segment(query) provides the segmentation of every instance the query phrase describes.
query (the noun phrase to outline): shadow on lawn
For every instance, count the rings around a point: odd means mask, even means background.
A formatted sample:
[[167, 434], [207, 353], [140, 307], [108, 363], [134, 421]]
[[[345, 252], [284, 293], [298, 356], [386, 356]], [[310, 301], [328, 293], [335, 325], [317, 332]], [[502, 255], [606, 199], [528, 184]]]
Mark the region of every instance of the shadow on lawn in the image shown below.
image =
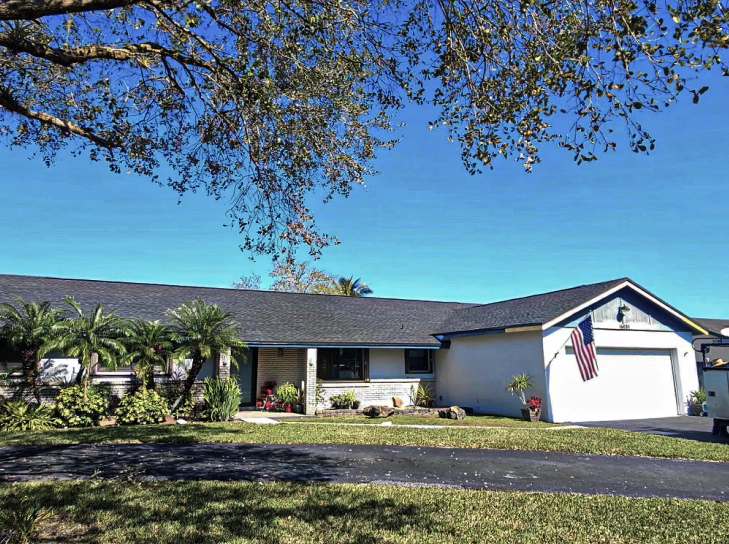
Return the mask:
[[245, 481], [305, 481], [326, 482], [334, 479], [337, 464], [330, 458], [284, 446], [276, 446], [275, 451], [264, 445], [197, 444], [108, 444], [104, 445], [27, 446], [0, 449], [0, 482], [86, 478], [94, 476], [104, 478], [116, 478], [131, 471], [140, 476], [153, 479]]
[[416, 523], [427, 528], [432, 522], [417, 506], [398, 504], [389, 497], [370, 497], [346, 489], [305, 484], [287, 484], [272, 486], [253, 485], [249, 483], [225, 484], [214, 482], [140, 483], [125, 487], [115, 482], [94, 481], [90, 482], [69, 482], [60, 486], [41, 484], [31, 488], [29, 493], [11, 487], [2, 501], [16, 501], [22, 494], [28, 494], [35, 500], [54, 511], [66, 527], [49, 536], [44, 540], [95, 542], [113, 540], [119, 536], [114, 530], [133, 542], [207, 543], [243, 539], [259, 542], [302, 541], [319, 541], [324, 531], [330, 536], [339, 532], [343, 541], [370, 544], [382, 542], [382, 532], [403, 533]]

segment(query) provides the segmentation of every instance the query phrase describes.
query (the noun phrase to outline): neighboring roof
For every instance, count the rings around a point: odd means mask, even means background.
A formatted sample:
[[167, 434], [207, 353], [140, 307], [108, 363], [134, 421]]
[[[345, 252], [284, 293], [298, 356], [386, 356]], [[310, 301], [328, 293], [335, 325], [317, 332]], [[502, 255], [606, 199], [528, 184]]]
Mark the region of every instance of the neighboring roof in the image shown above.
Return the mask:
[[243, 326], [242, 339], [254, 345], [346, 345], [439, 346], [440, 342], [432, 336], [436, 324], [442, 321], [448, 313], [468, 304], [366, 297], [351, 297], [287, 293], [226, 288], [193, 287], [169, 285], [8, 275], [0, 275], [0, 302], [12, 302], [13, 296], [20, 296], [27, 300], [48, 300], [60, 307], [65, 294], [72, 296], [86, 309], [100, 302], [109, 310], [116, 310], [119, 315], [138, 318], [164, 320], [167, 310], [198, 297], [232, 311]]
[[592, 284], [488, 304], [475, 304], [369, 297], [350, 297], [218, 288], [9, 275], [0, 275], [0, 302], [11, 302], [14, 295], [29, 300], [49, 300], [54, 306], [60, 306], [65, 295], [73, 296], [85, 309], [100, 302], [107, 308], [127, 317], [164, 320], [167, 311], [195, 298], [201, 298], [231, 311], [243, 327], [242, 339], [253, 345], [329, 346], [383, 346], [438, 347], [441, 343], [434, 336], [535, 326], [546, 328], [606, 295], [624, 287], [632, 288], [673, 314], [701, 333], [707, 332], [690, 319], [627, 278]]
[[692, 318], [701, 325], [711, 333], [715, 335], [722, 336], [721, 331], [725, 329], [729, 328], [729, 319], [698, 318]]
[[586, 285], [540, 294], [470, 307], [453, 311], [439, 326], [438, 334], [442, 334], [503, 329], [513, 327], [540, 326], [589, 301], [611, 289], [626, 282], [628, 278], [623, 278], [604, 282]]

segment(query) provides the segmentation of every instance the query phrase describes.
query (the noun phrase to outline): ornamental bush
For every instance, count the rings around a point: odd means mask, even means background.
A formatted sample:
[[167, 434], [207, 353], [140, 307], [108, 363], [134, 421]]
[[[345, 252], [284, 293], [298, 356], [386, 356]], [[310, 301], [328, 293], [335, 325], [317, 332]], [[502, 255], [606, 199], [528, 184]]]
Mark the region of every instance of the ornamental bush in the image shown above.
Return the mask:
[[217, 376], [205, 378], [205, 387], [204, 398], [206, 405], [206, 416], [213, 421], [227, 421], [238, 413], [241, 397], [241, 392], [239, 386], [235, 380], [231, 379], [221, 379]]
[[5, 431], [23, 431], [46, 430], [55, 426], [56, 422], [51, 408], [41, 405], [28, 403], [24, 400], [8, 400], [0, 403], [0, 430]]
[[118, 424], [149, 424], [162, 422], [169, 411], [169, 407], [167, 401], [154, 390], [146, 389], [148, 390], [140, 390], [123, 398], [117, 408], [115, 413]]
[[[167, 402], [170, 407], [178, 397], [182, 391], [182, 384], [176, 381], [164, 385], [166, 386], [159, 386], [155, 389]], [[179, 418], [188, 419], [193, 416], [195, 409], [195, 403], [192, 396], [192, 393], [188, 393], [175, 411], [170, 414], [177, 419]]]
[[106, 415], [108, 408], [108, 397], [104, 396], [96, 387], [89, 387], [85, 399], [84, 396], [84, 390], [82, 385], [74, 385], [74, 386], [63, 389], [56, 398], [54, 406], [54, 410], [57, 416], [63, 425], [71, 427], [91, 426], [96, 424]]

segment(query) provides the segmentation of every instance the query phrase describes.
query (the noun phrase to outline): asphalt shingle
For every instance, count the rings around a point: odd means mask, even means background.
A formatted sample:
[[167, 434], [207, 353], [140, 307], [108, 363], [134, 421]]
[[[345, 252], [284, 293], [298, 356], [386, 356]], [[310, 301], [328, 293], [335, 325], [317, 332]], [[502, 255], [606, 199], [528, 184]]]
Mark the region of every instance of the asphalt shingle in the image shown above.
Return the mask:
[[519, 298], [454, 310], [438, 327], [437, 333], [450, 333], [500, 329], [519, 326], [540, 325], [549, 321], [625, 282], [627, 278], [614, 280]]
[[487, 304], [475, 304], [366, 297], [349, 297], [201, 287], [9, 275], [0, 275], [0, 302], [10, 302], [15, 295], [30, 300], [48, 300], [61, 307], [63, 295], [71, 295], [86, 309], [100, 302], [123, 316], [148, 319], [164, 319], [167, 311], [195, 298], [201, 298], [231, 311], [242, 324], [244, 341], [254, 345], [340, 345], [439, 346], [436, 335], [501, 329], [520, 326], [541, 325], [591, 300], [630, 279], [624, 278]]

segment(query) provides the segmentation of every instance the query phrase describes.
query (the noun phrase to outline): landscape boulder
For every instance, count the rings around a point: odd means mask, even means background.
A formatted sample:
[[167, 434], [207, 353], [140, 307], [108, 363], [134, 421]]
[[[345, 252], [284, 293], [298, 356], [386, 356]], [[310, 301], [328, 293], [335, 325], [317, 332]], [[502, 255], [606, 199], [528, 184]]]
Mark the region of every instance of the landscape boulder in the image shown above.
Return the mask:
[[403, 406], [403, 402], [402, 398], [398, 396], [394, 396], [393, 399], [393, 405], [398, 408], [402, 407]]
[[393, 408], [386, 406], [368, 406], [363, 410], [363, 414], [369, 417], [374, 418], [384, 418], [388, 417], [393, 414], [395, 410]]
[[116, 426], [117, 424], [117, 420], [115, 416], [111, 416], [101, 419], [97, 424], [101, 427]]
[[457, 406], [452, 406], [450, 407], [441, 409], [438, 413], [440, 418], [452, 419], [457, 420], [463, 420], [466, 416], [466, 412], [461, 408]]

